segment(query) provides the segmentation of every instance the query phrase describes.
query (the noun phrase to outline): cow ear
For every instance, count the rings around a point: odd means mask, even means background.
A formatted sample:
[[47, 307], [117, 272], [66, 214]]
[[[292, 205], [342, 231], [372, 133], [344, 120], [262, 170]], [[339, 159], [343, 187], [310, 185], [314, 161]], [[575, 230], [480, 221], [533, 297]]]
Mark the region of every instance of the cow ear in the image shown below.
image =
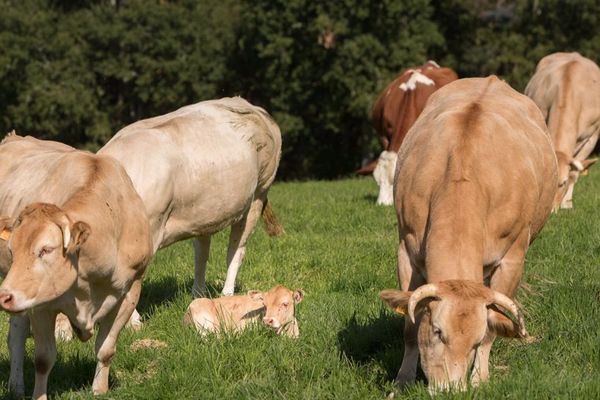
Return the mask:
[[302, 289], [298, 289], [294, 291], [293, 296], [294, 301], [296, 304], [302, 301], [304, 297], [304, 292]]
[[88, 224], [84, 222], [79, 221], [75, 223], [70, 227], [63, 228], [64, 243], [65, 253], [70, 255], [75, 254], [88, 238], [91, 232], [91, 228]]
[[0, 240], [7, 241], [8, 241], [12, 232], [14, 221], [15, 223], [15, 218], [7, 217], [0, 217]]
[[408, 303], [411, 296], [413, 292], [407, 291], [403, 291], [392, 289], [387, 289], [380, 292], [379, 296], [385, 303], [397, 313], [401, 315], [406, 315], [408, 312]]
[[587, 159], [582, 162], [583, 168], [584, 168], [581, 174], [583, 175], [587, 175], [589, 172], [589, 168], [598, 161], [598, 158], [595, 158], [591, 159]]
[[529, 336], [524, 326], [510, 318], [502, 308], [493, 304], [488, 306], [488, 309], [494, 312], [488, 312], [488, 316], [487, 320], [488, 324], [488, 329], [496, 335], [509, 338], [518, 338], [527, 340]]
[[251, 290], [247, 292], [247, 294], [251, 299], [256, 300], [264, 300], [264, 295], [261, 291], [255, 290]]

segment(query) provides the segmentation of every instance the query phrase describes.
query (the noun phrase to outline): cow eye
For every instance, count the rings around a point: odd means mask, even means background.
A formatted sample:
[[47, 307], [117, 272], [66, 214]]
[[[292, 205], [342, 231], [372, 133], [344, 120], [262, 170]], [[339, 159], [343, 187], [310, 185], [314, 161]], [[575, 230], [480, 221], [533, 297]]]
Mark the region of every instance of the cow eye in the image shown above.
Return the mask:
[[434, 326], [433, 329], [433, 334], [439, 338], [441, 341], [442, 339], [442, 332], [440, 328], [436, 326]]
[[564, 180], [563, 181], [559, 183], [559, 187], [561, 187], [565, 186], [568, 180], [566, 179]]
[[41, 258], [46, 255], [51, 253], [55, 250], [54, 249], [53, 247], [45, 246], [39, 251], [38, 256], [40, 258]]
[[287, 302], [282, 302], [282, 306], [284, 307], [288, 307], [289, 306], [289, 302], [285, 301]]

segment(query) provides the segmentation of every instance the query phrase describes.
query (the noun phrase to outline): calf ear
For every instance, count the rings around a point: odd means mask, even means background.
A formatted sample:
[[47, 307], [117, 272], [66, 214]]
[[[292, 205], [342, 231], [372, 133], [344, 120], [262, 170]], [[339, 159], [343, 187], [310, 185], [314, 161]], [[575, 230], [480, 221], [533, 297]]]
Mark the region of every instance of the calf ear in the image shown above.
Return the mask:
[[251, 290], [247, 292], [247, 294], [251, 299], [256, 300], [264, 300], [264, 295], [261, 291], [255, 290]]
[[[64, 245], [66, 250], [65, 253], [68, 254], [75, 254], [88, 238], [91, 232], [91, 228], [88, 224], [84, 222], [79, 221], [74, 223], [70, 229], [66, 227], [63, 233], [65, 237]], [[66, 234], [67, 228], [68, 229], [69, 235]]]
[[15, 221], [15, 218], [7, 217], [0, 217], [0, 240], [7, 241], [8, 241], [12, 232], [12, 228]]
[[379, 293], [380, 298], [391, 308], [396, 312], [401, 315], [406, 315], [408, 312], [408, 303], [411, 296], [413, 292], [407, 291], [403, 291], [392, 289], [386, 289]]
[[294, 301], [296, 304], [302, 301], [304, 297], [304, 292], [302, 289], [298, 289], [293, 292], [293, 297]]

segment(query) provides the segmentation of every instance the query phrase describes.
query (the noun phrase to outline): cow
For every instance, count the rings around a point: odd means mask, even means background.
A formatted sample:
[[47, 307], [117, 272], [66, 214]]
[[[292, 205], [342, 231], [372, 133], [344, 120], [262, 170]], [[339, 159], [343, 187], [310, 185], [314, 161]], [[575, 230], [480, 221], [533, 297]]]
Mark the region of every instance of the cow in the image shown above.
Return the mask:
[[432, 95], [421, 116], [411, 129], [399, 153], [394, 186], [399, 235], [398, 274], [401, 290], [385, 290], [379, 296], [400, 314], [406, 314], [404, 334], [405, 351], [396, 382], [400, 387], [414, 382], [419, 357], [431, 391], [466, 386], [472, 365], [471, 383], [475, 385], [489, 378], [488, 362], [490, 350], [496, 336], [529, 339], [521, 311], [512, 298], [521, 279], [527, 248], [542, 228], [551, 210], [557, 182], [557, 162], [543, 117], [535, 103], [496, 77], [460, 79], [442, 88]]
[[229, 296], [213, 299], [203, 298], [195, 299], [189, 306], [184, 316], [184, 324], [194, 325], [199, 333], [204, 335], [210, 332], [217, 333], [223, 331], [240, 331], [261, 319], [263, 323], [278, 335], [285, 335], [292, 338], [299, 338], [299, 329], [295, 314], [295, 305], [302, 301], [304, 293], [301, 289], [291, 290], [283, 286], [278, 285], [266, 292], [251, 290], [245, 295]]
[[542, 58], [538, 64], [535, 73], [524, 91], [539, 107], [548, 126], [558, 161], [559, 169], [559, 182], [553, 209], [569, 209], [573, 207], [572, 199], [575, 184], [581, 174], [586, 174], [587, 170], [598, 159], [587, 159], [596, 146], [600, 132], [600, 69], [593, 61], [575, 53], [555, 53]]
[[374, 105], [372, 112], [372, 119], [374, 127], [379, 136], [384, 149], [379, 158], [356, 172], [362, 175], [366, 175], [372, 173], [380, 189], [377, 201], [377, 205], [393, 205], [392, 190], [397, 153], [407, 133], [422, 111], [430, 95], [440, 88], [458, 78], [457, 74], [450, 68], [440, 67], [435, 61], [430, 61], [418, 67], [413, 67], [405, 70], [385, 88]]
[[195, 297], [206, 293], [205, 273], [212, 235], [231, 225], [227, 258], [228, 270], [222, 293], [226, 295], [233, 295], [236, 276], [245, 254], [246, 244], [262, 213], [268, 233], [275, 236], [283, 231], [275, 218], [267, 199], [269, 189], [274, 180], [281, 154], [281, 136], [279, 128], [267, 112], [239, 97], [202, 102], [184, 107], [165, 115], [139, 121], [120, 130], [98, 153], [114, 157], [123, 165], [144, 203], [150, 222], [154, 251], [183, 239], [192, 238], [195, 254], [195, 277], [192, 291]]
[[[58, 312], [65, 314], [79, 339], [85, 341], [90, 339], [97, 324], [96, 351], [97, 365], [92, 387], [96, 395], [108, 391], [108, 376], [119, 333], [131, 317], [138, 300], [144, 271], [153, 254], [149, 225], [142, 202], [125, 171], [115, 159], [73, 149], [64, 145], [11, 135], [0, 144], [1, 171], [0, 194], [3, 198], [4, 210], [21, 208], [16, 218], [10, 216], [2, 217], [0, 229], [10, 252], [10, 268], [3, 267], [6, 276], [0, 287], [0, 308], [12, 314], [26, 313], [29, 317], [35, 344], [35, 382], [33, 394], [34, 399], [46, 399], [48, 377], [56, 359], [55, 322]], [[18, 394], [22, 391], [22, 371], [13, 371], [11, 362], [11, 389]], [[24, 343], [26, 327], [15, 333], [12, 325], [9, 338], [19, 336]], [[37, 197], [54, 199], [53, 203], [37, 201]], [[13, 155], [20, 158], [19, 164], [10, 162]], [[27, 152], [27, 156], [19, 155], [19, 151]]]

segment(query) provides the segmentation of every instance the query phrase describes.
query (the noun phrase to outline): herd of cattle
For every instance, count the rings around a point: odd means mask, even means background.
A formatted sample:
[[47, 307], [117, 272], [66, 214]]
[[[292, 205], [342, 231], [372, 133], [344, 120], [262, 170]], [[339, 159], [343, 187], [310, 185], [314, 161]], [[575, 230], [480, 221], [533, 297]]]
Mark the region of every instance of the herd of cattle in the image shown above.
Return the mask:
[[[212, 234], [231, 226], [223, 295], [233, 295], [236, 275], [243, 260], [247, 241], [262, 214], [269, 234], [282, 232], [266, 198], [275, 177], [281, 152], [281, 134], [275, 121], [264, 110], [238, 98], [226, 98], [187, 106], [166, 115], [139, 121], [120, 130], [96, 155], [58, 143], [10, 134], [0, 143], [0, 272], [4, 279], [0, 287], [0, 308], [10, 313], [9, 348], [11, 365], [9, 387], [17, 395], [24, 395], [23, 368], [25, 341], [31, 328], [35, 343], [35, 399], [45, 399], [49, 374], [56, 360], [56, 336], [90, 339], [97, 327], [95, 351], [97, 362], [93, 383], [94, 394], [108, 391], [108, 374], [119, 334], [125, 325], [140, 326], [136, 309], [146, 268], [156, 250], [191, 237], [195, 253], [194, 299], [183, 319], [203, 333], [241, 328], [258, 319], [279, 334], [299, 337], [293, 306], [304, 298], [303, 292], [278, 286], [267, 292], [250, 291], [247, 295], [206, 299], [205, 273]], [[542, 58], [523, 96], [495, 77], [459, 79], [455, 73], [432, 62], [405, 71], [384, 90], [373, 108], [373, 121], [385, 148], [379, 159], [358, 170], [364, 175], [372, 172], [380, 187], [378, 204], [395, 204], [399, 228], [398, 275], [401, 290], [383, 290], [379, 296], [405, 318], [405, 352], [396, 381], [401, 386], [415, 382], [419, 358], [431, 391], [465, 387], [469, 381], [474, 385], [489, 379], [489, 354], [496, 335], [529, 340], [521, 310], [512, 299], [522, 275], [526, 252], [553, 209], [572, 207], [573, 188], [578, 178], [596, 160], [588, 160], [600, 133], [600, 68], [577, 53], [558, 53]]]

